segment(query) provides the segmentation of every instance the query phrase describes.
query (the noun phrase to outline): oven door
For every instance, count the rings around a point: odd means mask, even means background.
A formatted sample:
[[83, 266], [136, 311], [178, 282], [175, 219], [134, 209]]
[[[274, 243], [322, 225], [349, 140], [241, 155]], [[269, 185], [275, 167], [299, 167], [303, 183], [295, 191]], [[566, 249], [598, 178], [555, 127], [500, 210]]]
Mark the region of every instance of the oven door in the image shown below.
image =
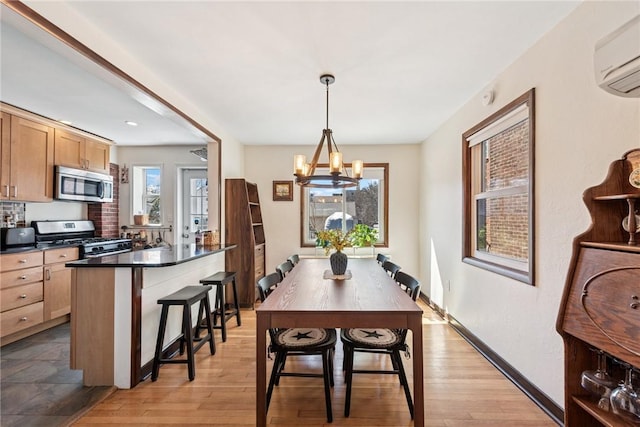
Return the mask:
[[58, 166], [56, 168], [56, 179], [55, 198], [61, 200], [69, 200], [99, 202], [113, 202], [113, 178], [109, 175]]

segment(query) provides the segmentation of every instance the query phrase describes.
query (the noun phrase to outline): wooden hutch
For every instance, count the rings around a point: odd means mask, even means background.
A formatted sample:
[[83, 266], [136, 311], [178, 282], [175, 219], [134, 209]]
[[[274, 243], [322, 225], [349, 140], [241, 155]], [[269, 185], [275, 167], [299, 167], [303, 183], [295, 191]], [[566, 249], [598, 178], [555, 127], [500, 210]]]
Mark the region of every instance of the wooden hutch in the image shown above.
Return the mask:
[[225, 252], [225, 267], [227, 271], [233, 271], [237, 273], [236, 279], [239, 302], [242, 307], [253, 307], [257, 299], [256, 282], [265, 275], [265, 236], [257, 185], [240, 178], [225, 180], [225, 236], [226, 242], [236, 244], [236, 248]]
[[[640, 225], [636, 219], [636, 209], [640, 207], [640, 149], [634, 149], [624, 154], [622, 158], [613, 162], [603, 183], [584, 191], [583, 200], [590, 213], [592, 222], [588, 230], [574, 239], [572, 255], [556, 326], [564, 341], [565, 427], [603, 426], [638, 426], [611, 412], [599, 408], [596, 401], [581, 385], [581, 375], [583, 371], [596, 369], [597, 355], [593, 350], [602, 350], [610, 356], [640, 369], [640, 253]], [[610, 372], [615, 379], [622, 379], [622, 368], [616, 364], [610, 364]], [[623, 229], [623, 219], [628, 230]]]

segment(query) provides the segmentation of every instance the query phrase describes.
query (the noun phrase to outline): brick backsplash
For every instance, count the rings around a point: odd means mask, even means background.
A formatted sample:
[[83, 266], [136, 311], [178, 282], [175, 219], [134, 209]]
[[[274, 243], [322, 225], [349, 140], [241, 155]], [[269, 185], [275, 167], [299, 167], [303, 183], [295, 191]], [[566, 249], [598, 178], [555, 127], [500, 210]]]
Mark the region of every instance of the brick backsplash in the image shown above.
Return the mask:
[[93, 221], [96, 229], [94, 234], [99, 237], [105, 237], [114, 238], [119, 236], [119, 185], [120, 181], [119, 176], [119, 165], [115, 164], [110, 164], [110, 174], [113, 178], [113, 202], [109, 203], [88, 203], [88, 219]]

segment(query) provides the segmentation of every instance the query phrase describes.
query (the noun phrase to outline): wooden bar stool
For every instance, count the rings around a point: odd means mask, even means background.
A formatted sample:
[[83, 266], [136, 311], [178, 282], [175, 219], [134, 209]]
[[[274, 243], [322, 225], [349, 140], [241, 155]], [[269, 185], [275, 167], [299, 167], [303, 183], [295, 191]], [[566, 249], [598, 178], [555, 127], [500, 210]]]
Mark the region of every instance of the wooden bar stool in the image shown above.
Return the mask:
[[[238, 326], [241, 326], [241, 321], [239, 305], [236, 284], [236, 272], [220, 271], [199, 281], [204, 285], [216, 286], [216, 293], [213, 313], [213, 329], [221, 329], [222, 337], [222, 341], [226, 343], [226, 322], [235, 316]], [[232, 284], [233, 300], [233, 307], [226, 308], [225, 288], [227, 284]], [[222, 321], [219, 327], [217, 324], [218, 315]]]
[[[212, 286], [187, 286], [157, 301], [162, 307], [161, 316], [152, 371], [152, 381], [157, 381], [160, 364], [167, 363], [187, 363], [189, 380], [193, 381], [195, 374], [194, 354], [208, 341], [211, 355], [215, 354], [215, 341], [213, 335], [213, 327], [210, 314], [210, 305], [208, 293]], [[184, 354], [184, 347], [186, 343], [187, 359], [180, 359], [162, 358], [164, 337], [166, 328], [169, 306], [182, 306], [183, 311], [182, 326], [182, 333], [178, 338], [180, 342], [180, 355]], [[194, 342], [199, 338], [194, 338], [191, 311], [191, 306], [200, 301], [198, 321], [196, 323], [196, 337], [200, 326], [203, 312], [205, 316], [207, 335], [198, 339], [200, 340], [194, 347]]]

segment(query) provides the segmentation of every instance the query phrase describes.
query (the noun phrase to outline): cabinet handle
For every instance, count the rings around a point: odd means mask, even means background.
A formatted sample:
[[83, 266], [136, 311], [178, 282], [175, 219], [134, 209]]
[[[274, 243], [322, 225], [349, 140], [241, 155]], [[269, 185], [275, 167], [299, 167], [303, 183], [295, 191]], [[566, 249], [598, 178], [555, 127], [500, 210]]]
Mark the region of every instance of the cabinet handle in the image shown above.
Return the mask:
[[87, 158], [87, 160], [85, 160], [85, 168], [88, 169], [89, 169], [90, 162]]
[[21, 299], [26, 299], [27, 297], [27, 295], [25, 294], [23, 294], [18, 297]]
[[20, 279], [25, 280], [27, 279], [27, 276], [26, 275], [22, 275], [21, 277], [20, 275]]
[[13, 197], [16, 198], [18, 197], [17, 190], [17, 186], [18, 185], [14, 186], [13, 185], [14, 191]]
[[8, 184], [6, 184], [5, 187], [6, 191], [5, 193], [5, 197], [8, 198], [10, 197], [10, 189]]
[[51, 269], [47, 268], [49, 269], [46, 269], [46, 271], [47, 275], [46, 280], [51, 280]]
[[66, 258], [67, 256], [67, 254], [61, 254], [60, 257], [62, 258]]
[[23, 264], [27, 263], [27, 259], [20, 259], [18, 262], [22, 264]]
[[20, 321], [23, 322], [28, 320], [28, 319], [25, 315], [25, 317], [20, 318]]
[[631, 297], [632, 301], [630, 305], [631, 310], [632, 309], [636, 309], [639, 307], [640, 307], [639, 297], [636, 295], [632, 295]]

